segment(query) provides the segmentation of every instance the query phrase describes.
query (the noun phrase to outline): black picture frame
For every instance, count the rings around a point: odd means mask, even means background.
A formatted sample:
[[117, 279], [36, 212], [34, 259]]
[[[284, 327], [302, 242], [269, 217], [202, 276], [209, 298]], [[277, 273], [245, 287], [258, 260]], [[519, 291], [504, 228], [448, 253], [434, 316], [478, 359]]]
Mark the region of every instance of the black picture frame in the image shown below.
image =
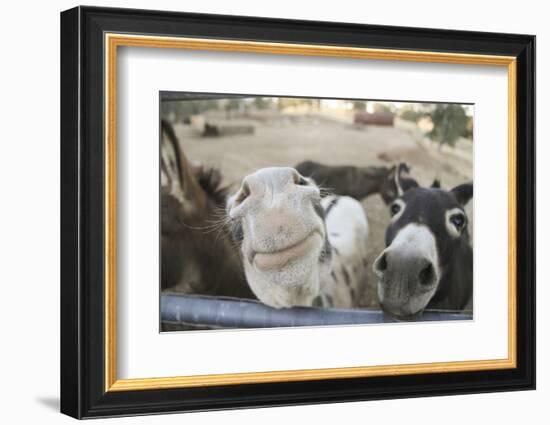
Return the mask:
[[[491, 33], [321, 22], [122, 9], [77, 7], [61, 13], [61, 413], [80, 418], [305, 404], [535, 389], [535, 37], [530, 35]], [[113, 392], [105, 391], [104, 292], [104, 196], [105, 184], [104, 144], [104, 36], [106, 32], [129, 33], [288, 43], [513, 56], [517, 59], [517, 333], [516, 341], [517, 367], [512, 369], [288, 382]]]

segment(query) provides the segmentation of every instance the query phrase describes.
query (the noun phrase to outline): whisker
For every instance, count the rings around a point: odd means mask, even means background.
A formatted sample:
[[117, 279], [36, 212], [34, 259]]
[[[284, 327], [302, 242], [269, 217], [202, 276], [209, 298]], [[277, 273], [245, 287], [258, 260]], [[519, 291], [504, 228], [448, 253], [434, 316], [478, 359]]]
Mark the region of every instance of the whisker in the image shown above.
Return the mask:
[[320, 192], [321, 197], [323, 198], [329, 196], [334, 195], [334, 190], [330, 188], [319, 185], [317, 185], [318, 188]]

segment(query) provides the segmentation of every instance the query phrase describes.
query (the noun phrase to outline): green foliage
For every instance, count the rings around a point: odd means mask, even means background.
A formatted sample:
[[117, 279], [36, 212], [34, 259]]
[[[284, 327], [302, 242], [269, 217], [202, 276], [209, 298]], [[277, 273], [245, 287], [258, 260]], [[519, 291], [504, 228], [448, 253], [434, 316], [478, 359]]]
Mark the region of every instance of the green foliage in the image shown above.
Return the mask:
[[389, 113], [393, 112], [391, 107], [387, 104], [381, 103], [375, 103], [373, 106], [374, 113], [375, 112], [382, 112]]
[[161, 114], [162, 118], [175, 120], [176, 122], [188, 120], [192, 115], [199, 114], [205, 111], [218, 108], [218, 104], [216, 100], [206, 99], [204, 100], [180, 101], [165, 101], [161, 102]]
[[261, 97], [255, 97], [254, 100], [254, 104], [255, 108], [262, 110], [263, 109], [267, 109], [270, 107], [271, 103], [268, 99], [269, 98]]
[[468, 131], [468, 118], [463, 107], [459, 105], [448, 105], [438, 104], [431, 113], [431, 118], [434, 125], [433, 130], [428, 134], [433, 140], [438, 142], [442, 145], [447, 144], [453, 147], [459, 137], [466, 135]]
[[237, 110], [241, 108], [242, 100], [243, 99], [237, 98], [229, 98], [225, 105], [225, 109], [228, 111]]
[[353, 101], [353, 110], [359, 112], [365, 112], [367, 109], [367, 102], [365, 101], [355, 100], [357, 101]]
[[472, 138], [473, 140], [473, 117], [468, 116], [467, 124], [465, 132], [462, 135], [463, 137], [471, 140]]
[[302, 104], [303, 104], [303, 99], [297, 98], [289, 98], [283, 97], [279, 99], [279, 109], [283, 109], [291, 107], [296, 107]]
[[417, 123], [419, 119], [425, 116], [430, 115], [425, 111], [417, 110], [410, 108], [406, 109], [405, 109], [400, 112], [399, 117], [405, 120]]

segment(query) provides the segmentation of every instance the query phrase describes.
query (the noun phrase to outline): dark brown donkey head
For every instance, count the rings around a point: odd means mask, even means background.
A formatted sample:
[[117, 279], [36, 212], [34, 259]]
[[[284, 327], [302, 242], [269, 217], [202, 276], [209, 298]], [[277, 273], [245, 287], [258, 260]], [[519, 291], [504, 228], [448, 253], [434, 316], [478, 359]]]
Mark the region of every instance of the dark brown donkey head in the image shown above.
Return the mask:
[[427, 308], [457, 310], [465, 309], [472, 298], [472, 274], [473, 256], [468, 227], [468, 218], [464, 207], [473, 196], [473, 183], [467, 183], [459, 185], [449, 191], [441, 189], [437, 180], [429, 189], [415, 185], [406, 190], [400, 185], [399, 190], [400, 195], [391, 204], [390, 210], [392, 217], [386, 232], [386, 247], [374, 262], [373, 267], [379, 278], [378, 287], [379, 302], [385, 311], [402, 318], [414, 317]]
[[197, 294], [254, 298], [246, 282], [238, 251], [220, 219], [225, 210], [226, 191], [221, 185], [221, 175], [218, 170], [192, 166], [185, 155], [170, 124], [162, 120], [161, 128], [161, 288], [167, 290]]
[[[386, 204], [391, 203], [396, 197], [401, 195], [399, 191], [401, 187], [405, 190], [417, 185], [416, 181], [406, 176], [409, 171], [408, 164], [400, 163], [391, 167], [377, 166], [358, 167], [349, 165], [339, 166], [331, 166], [308, 160], [298, 164], [294, 167], [301, 175], [312, 178], [322, 188], [334, 194], [342, 196], [349, 196], [359, 200], [374, 194], [379, 193]], [[401, 186], [396, 183], [399, 179]]]

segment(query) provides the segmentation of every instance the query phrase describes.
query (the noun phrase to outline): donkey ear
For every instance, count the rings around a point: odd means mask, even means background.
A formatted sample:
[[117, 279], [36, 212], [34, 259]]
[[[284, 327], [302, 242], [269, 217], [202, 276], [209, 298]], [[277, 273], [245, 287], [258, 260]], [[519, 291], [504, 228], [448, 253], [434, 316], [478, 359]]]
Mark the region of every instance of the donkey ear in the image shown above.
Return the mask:
[[410, 167], [405, 163], [399, 163], [395, 175], [395, 185], [397, 189], [398, 196], [404, 195], [403, 193], [412, 188], [419, 186], [416, 180], [410, 177], [408, 173], [410, 172]]
[[467, 184], [462, 184], [457, 186], [451, 190], [451, 193], [453, 193], [457, 200], [461, 205], [465, 205], [472, 198], [473, 194], [473, 183], [465, 183]]
[[439, 180], [439, 179], [435, 178], [437, 179], [434, 179], [433, 184], [432, 182], [431, 188], [437, 188], [437, 189], [441, 188], [441, 184]]
[[171, 124], [162, 119], [161, 124], [161, 182], [165, 186], [165, 190], [174, 196], [184, 205], [189, 204], [188, 200], [193, 200], [193, 205], [203, 206], [206, 201], [206, 194], [201, 188], [197, 179], [193, 172], [193, 168], [181, 147]]
[[386, 204], [391, 204], [397, 196], [397, 189], [395, 185], [396, 166], [395, 165], [389, 168], [384, 167], [385, 171], [383, 175], [383, 180], [379, 186], [379, 193]]
[[410, 167], [407, 163], [403, 162], [402, 162], [398, 164], [399, 173], [401, 174], [404, 173], [410, 173]]
[[410, 170], [409, 166], [405, 163], [400, 163], [389, 168], [386, 175], [386, 180], [381, 187], [380, 192], [381, 195], [386, 204], [392, 203], [396, 198], [400, 196], [409, 189], [419, 186], [415, 179], [413, 179], [407, 176], [407, 174]]
[[396, 165], [392, 165], [390, 168], [385, 167], [385, 178], [389, 181], [391, 182], [395, 180], [395, 176], [397, 171], [397, 167]]

